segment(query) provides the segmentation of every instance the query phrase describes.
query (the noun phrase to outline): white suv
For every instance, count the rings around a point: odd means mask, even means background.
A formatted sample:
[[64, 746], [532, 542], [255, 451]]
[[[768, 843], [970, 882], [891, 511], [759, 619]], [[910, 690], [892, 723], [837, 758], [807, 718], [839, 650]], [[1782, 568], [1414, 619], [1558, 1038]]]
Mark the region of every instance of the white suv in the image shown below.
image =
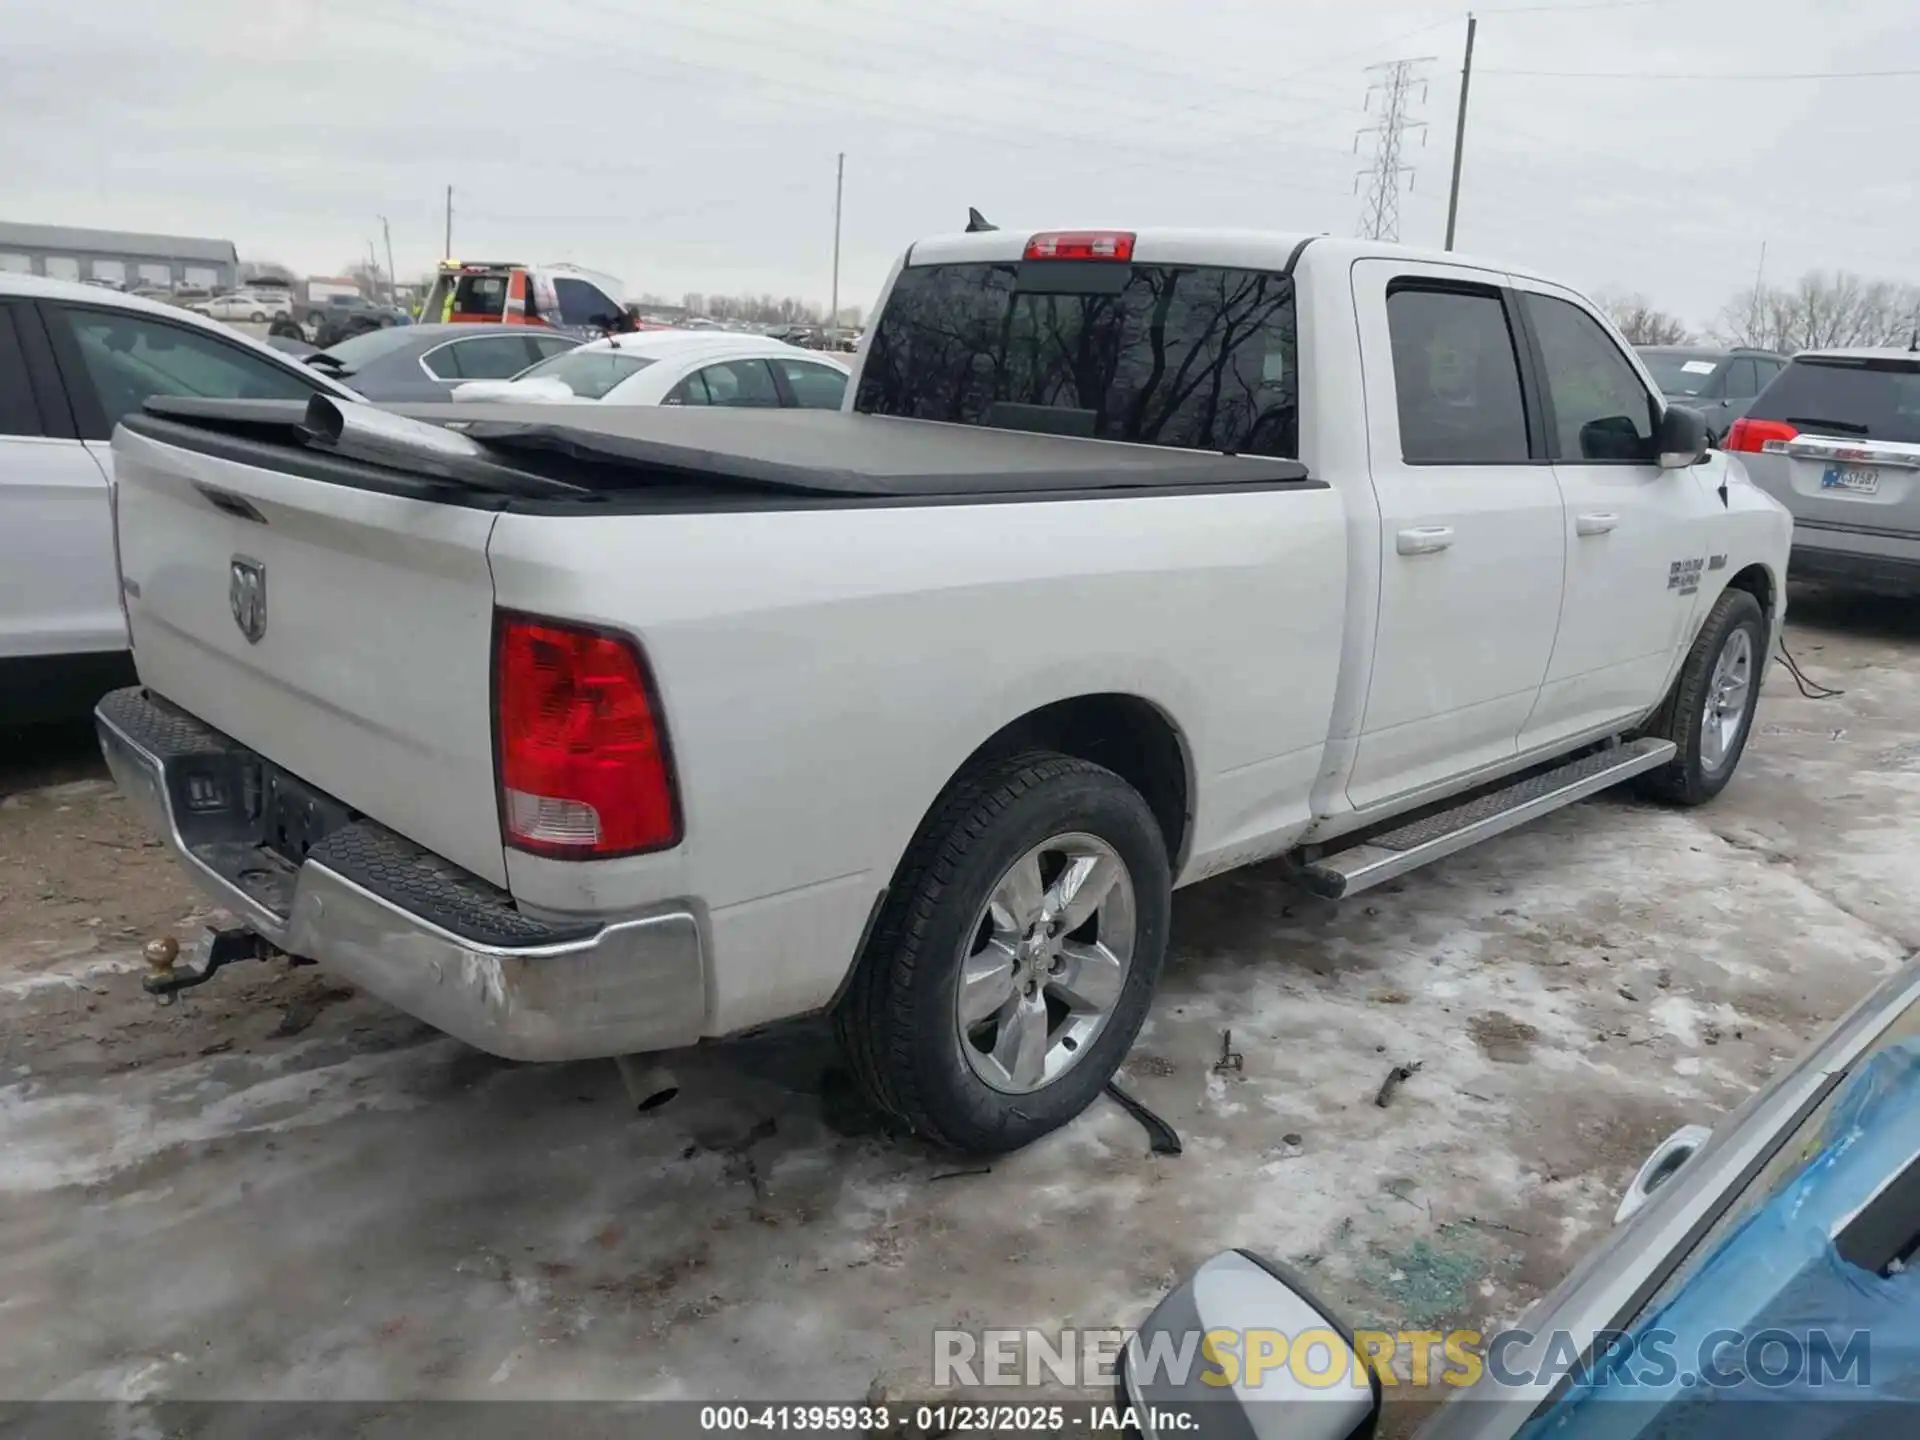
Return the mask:
[[118, 419], [156, 394], [206, 397], [298, 399], [319, 391], [356, 399], [352, 391], [225, 327], [174, 307], [96, 287], [15, 273], [0, 273], [0, 574], [8, 582], [0, 586], [0, 723], [24, 723], [84, 713], [99, 695], [132, 675], [114, 555], [107, 442]]

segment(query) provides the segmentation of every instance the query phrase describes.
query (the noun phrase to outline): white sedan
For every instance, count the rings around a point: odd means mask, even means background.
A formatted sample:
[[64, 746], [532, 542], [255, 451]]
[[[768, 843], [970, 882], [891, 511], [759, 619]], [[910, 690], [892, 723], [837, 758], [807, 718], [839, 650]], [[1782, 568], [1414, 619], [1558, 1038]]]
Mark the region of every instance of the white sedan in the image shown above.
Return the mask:
[[548, 359], [506, 381], [473, 381], [454, 388], [454, 401], [548, 401], [558, 403], [600, 402], [639, 405], [710, 405], [768, 408], [839, 409], [850, 371], [840, 360], [759, 336], [696, 331], [659, 331], [609, 337]]
[[219, 320], [263, 323], [281, 314], [291, 313], [290, 299], [283, 295], [241, 291], [196, 302], [190, 308], [197, 313]]

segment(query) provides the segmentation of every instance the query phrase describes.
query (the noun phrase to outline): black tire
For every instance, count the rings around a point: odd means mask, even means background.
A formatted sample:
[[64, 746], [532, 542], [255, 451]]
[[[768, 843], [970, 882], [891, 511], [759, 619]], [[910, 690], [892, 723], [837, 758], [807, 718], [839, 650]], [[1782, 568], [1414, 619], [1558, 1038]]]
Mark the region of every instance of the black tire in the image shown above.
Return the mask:
[[251, 314], [250, 319], [252, 323], [264, 323], [268, 317], [262, 312], [256, 311]]
[[[874, 1102], [923, 1137], [960, 1152], [991, 1155], [1016, 1150], [1071, 1120], [1092, 1103], [1125, 1058], [1149, 1009], [1165, 950], [1171, 905], [1171, 879], [1164, 837], [1144, 798], [1117, 775], [1088, 761], [1048, 752], [1027, 752], [965, 772], [951, 784], [902, 861], [878, 921], [833, 1019], [855, 1077]], [[1087, 1049], [1054, 1080], [1026, 1093], [1007, 1094], [983, 1082], [963, 1052], [955, 1006], [963, 953], [990, 893], [1015, 861], [1050, 838], [1071, 832], [1092, 835], [1113, 849], [1126, 867], [1134, 892], [1134, 950], [1119, 996]]]
[[[1687, 806], [1702, 804], [1721, 793], [1737, 768], [1751, 730], [1764, 669], [1769, 662], [1767, 620], [1757, 600], [1745, 590], [1728, 590], [1715, 602], [1668, 697], [1642, 733], [1675, 741], [1679, 751], [1668, 765], [1645, 776], [1640, 783], [1642, 794]], [[1742, 632], [1751, 650], [1751, 675], [1737, 729], [1716, 766], [1703, 757], [1703, 734], [1707, 697], [1717, 661]]]

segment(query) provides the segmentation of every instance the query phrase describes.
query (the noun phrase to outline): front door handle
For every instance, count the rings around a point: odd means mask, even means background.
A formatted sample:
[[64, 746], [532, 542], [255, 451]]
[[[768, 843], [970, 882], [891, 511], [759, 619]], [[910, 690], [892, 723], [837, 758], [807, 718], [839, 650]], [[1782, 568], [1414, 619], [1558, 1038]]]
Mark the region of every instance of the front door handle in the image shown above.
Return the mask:
[[1614, 530], [1619, 522], [1618, 514], [1610, 512], [1594, 512], [1576, 516], [1576, 533], [1580, 536], [1592, 536], [1605, 534]]
[[1443, 526], [1407, 528], [1396, 533], [1396, 549], [1400, 555], [1416, 555], [1440, 552], [1449, 548], [1453, 544], [1454, 533], [1451, 527]]

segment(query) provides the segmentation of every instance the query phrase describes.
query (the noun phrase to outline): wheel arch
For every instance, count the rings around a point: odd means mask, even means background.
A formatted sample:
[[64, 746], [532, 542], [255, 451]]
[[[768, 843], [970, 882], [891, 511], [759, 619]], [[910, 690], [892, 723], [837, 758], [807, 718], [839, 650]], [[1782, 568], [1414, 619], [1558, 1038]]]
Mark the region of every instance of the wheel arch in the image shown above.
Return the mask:
[[1776, 606], [1780, 593], [1779, 583], [1768, 566], [1761, 561], [1746, 566], [1731, 577], [1723, 588], [1744, 590], [1753, 595], [1761, 607], [1770, 627], [1775, 623]]
[[1192, 831], [1194, 782], [1192, 750], [1185, 734], [1163, 707], [1135, 694], [1102, 690], [1059, 699], [1030, 710], [1008, 722], [968, 753], [932, 796], [916, 820], [885, 887], [877, 893], [862, 931], [827, 1008], [837, 1010], [864, 962], [876, 924], [911, 848], [956, 782], [978, 766], [1026, 750], [1045, 750], [1073, 756], [1110, 769], [1142, 794], [1166, 842], [1170, 874], [1179, 875]]
[[[1110, 769], [1142, 794], [1160, 827], [1173, 873], [1178, 873], [1185, 845], [1191, 833], [1193, 784], [1191, 749], [1179, 727], [1160, 706], [1139, 696], [1118, 692], [1101, 692], [1065, 698], [1037, 708], [1007, 723], [969, 754], [947, 783], [983, 763], [1027, 749], [1051, 750]], [[926, 813], [939, 803], [937, 796]]]

